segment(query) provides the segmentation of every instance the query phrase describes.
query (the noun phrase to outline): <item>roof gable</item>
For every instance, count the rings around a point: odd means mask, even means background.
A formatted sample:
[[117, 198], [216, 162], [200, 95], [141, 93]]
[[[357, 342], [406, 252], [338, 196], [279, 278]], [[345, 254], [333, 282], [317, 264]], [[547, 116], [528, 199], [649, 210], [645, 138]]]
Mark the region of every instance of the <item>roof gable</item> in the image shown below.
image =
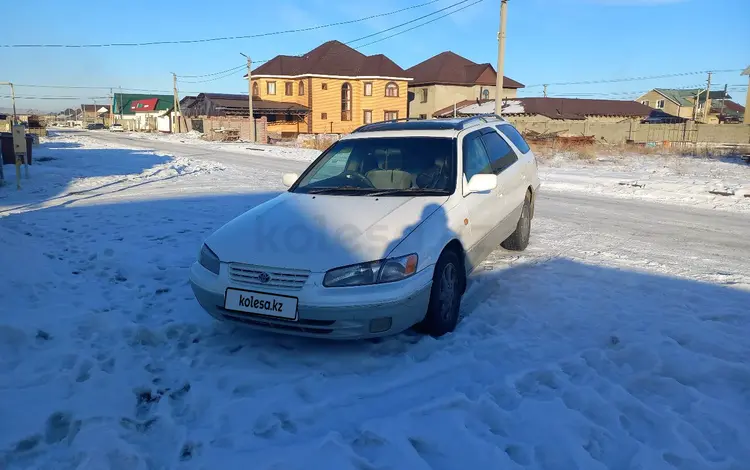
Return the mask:
[[329, 41], [300, 56], [288, 56], [280, 55], [261, 65], [251, 72], [255, 75], [278, 76], [324, 75], [354, 77], [359, 76], [406, 78], [409, 77], [404, 70], [385, 55], [380, 54], [368, 56], [338, 41]]
[[[412, 85], [418, 86], [432, 84], [461, 85], [465, 86], [482, 85], [492, 86], [496, 84], [497, 73], [490, 63], [478, 64], [451, 51], [445, 51], [411, 67], [406, 72], [413, 80]], [[503, 82], [503, 88], [523, 88], [524, 85], [505, 76]]]

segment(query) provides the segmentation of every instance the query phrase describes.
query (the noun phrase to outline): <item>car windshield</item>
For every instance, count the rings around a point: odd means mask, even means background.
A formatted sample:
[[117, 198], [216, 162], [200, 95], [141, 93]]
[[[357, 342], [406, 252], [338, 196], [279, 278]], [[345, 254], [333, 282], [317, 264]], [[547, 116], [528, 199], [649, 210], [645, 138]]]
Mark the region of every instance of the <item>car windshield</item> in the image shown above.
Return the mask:
[[452, 194], [455, 189], [456, 153], [455, 139], [449, 138], [423, 137], [389, 137], [385, 138], [369, 138], [341, 140], [330, 147], [302, 176], [291, 191], [303, 193], [363, 196], [383, 196]]

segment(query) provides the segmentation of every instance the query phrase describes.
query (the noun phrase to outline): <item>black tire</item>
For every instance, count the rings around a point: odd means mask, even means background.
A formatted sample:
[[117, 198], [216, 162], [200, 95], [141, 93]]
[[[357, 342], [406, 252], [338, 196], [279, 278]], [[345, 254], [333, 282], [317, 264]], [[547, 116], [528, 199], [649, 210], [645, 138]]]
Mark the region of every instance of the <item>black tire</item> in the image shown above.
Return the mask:
[[527, 191], [520, 217], [515, 230], [506, 240], [501, 243], [502, 247], [508, 250], [515, 251], [522, 251], [526, 249], [529, 243], [531, 229], [532, 211], [532, 206], [531, 195]]
[[419, 331], [434, 337], [439, 337], [453, 331], [458, 323], [460, 304], [463, 288], [464, 276], [463, 265], [460, 261], [459, 256], [454, 250], [449, 249], [443, 253], [436, 264], [427, 312], [424, 319], [414, 327]]

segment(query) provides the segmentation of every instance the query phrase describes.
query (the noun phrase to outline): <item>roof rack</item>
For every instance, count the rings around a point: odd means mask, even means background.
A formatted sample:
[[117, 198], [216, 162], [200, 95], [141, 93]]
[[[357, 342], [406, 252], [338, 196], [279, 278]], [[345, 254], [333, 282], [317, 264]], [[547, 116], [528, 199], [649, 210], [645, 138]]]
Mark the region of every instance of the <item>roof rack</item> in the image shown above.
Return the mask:
[[485, 114], [481, 114], [469, 117], [463, 120], [460, 124], [460, 129], [464, 129], [493, 121], [505, 121], [505, 119], [498, 115], [493, 113], [489, 113]]
[[377, 122], [365, 124], [354, 129], [351, 133], [355, 133], [366, 129], [370, 127], [385, 123], [398, 122], [414, 121], [419, 120], [425, 120], [420, 118], [414, 118], [407, 117], [403, 118], [400, 118]]
[[[352, 133], [366, 132], [380, 130], [428, 129], [433, 130], [441, 129], [445, 130], [449, 129], [458, 131], [486, 123], [493, 122], [505, 122], [505, 119], [495, 114], [483, 114], [459, 119], [453, 118], [448, 119], [444, 118], [422, 119], [424, 118], [402, 118], [366, 124], [354, 129]], [[416, 123], [410, 126], [411, 121]]]

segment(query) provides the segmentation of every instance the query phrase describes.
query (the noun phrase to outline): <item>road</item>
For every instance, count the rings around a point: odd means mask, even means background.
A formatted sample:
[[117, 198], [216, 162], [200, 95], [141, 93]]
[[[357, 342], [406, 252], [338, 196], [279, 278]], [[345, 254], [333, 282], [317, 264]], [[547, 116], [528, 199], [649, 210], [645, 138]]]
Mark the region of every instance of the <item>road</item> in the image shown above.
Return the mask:
[[[750, 288], [750, 218], [746, 214], [710, 210], [638, 200], [613, 198], [574, 192], [553, 192], [542, 189], [537, 206], [537, 221], [534, 235], [542, 242], [543, 250], [531, 251], [531, 255], [546, 256], [554, 254], [593, 261], [614, 259], [629, 266], [659, 266], [662, 271], [699, 279]], [[270, 157], [247, 150], [248, 144], [238, 144], [237, 152], [208, 149], [205, 145], [136, 138], [127, 135], [101, 132], [86, 132], [92, 137], [111, 143], [118, 143], [231, 165], [275, 172], [301, 172], [308, 165], [303, 162]], [[492, 258], [496, 259], [508, 255], [501, 250]]]

